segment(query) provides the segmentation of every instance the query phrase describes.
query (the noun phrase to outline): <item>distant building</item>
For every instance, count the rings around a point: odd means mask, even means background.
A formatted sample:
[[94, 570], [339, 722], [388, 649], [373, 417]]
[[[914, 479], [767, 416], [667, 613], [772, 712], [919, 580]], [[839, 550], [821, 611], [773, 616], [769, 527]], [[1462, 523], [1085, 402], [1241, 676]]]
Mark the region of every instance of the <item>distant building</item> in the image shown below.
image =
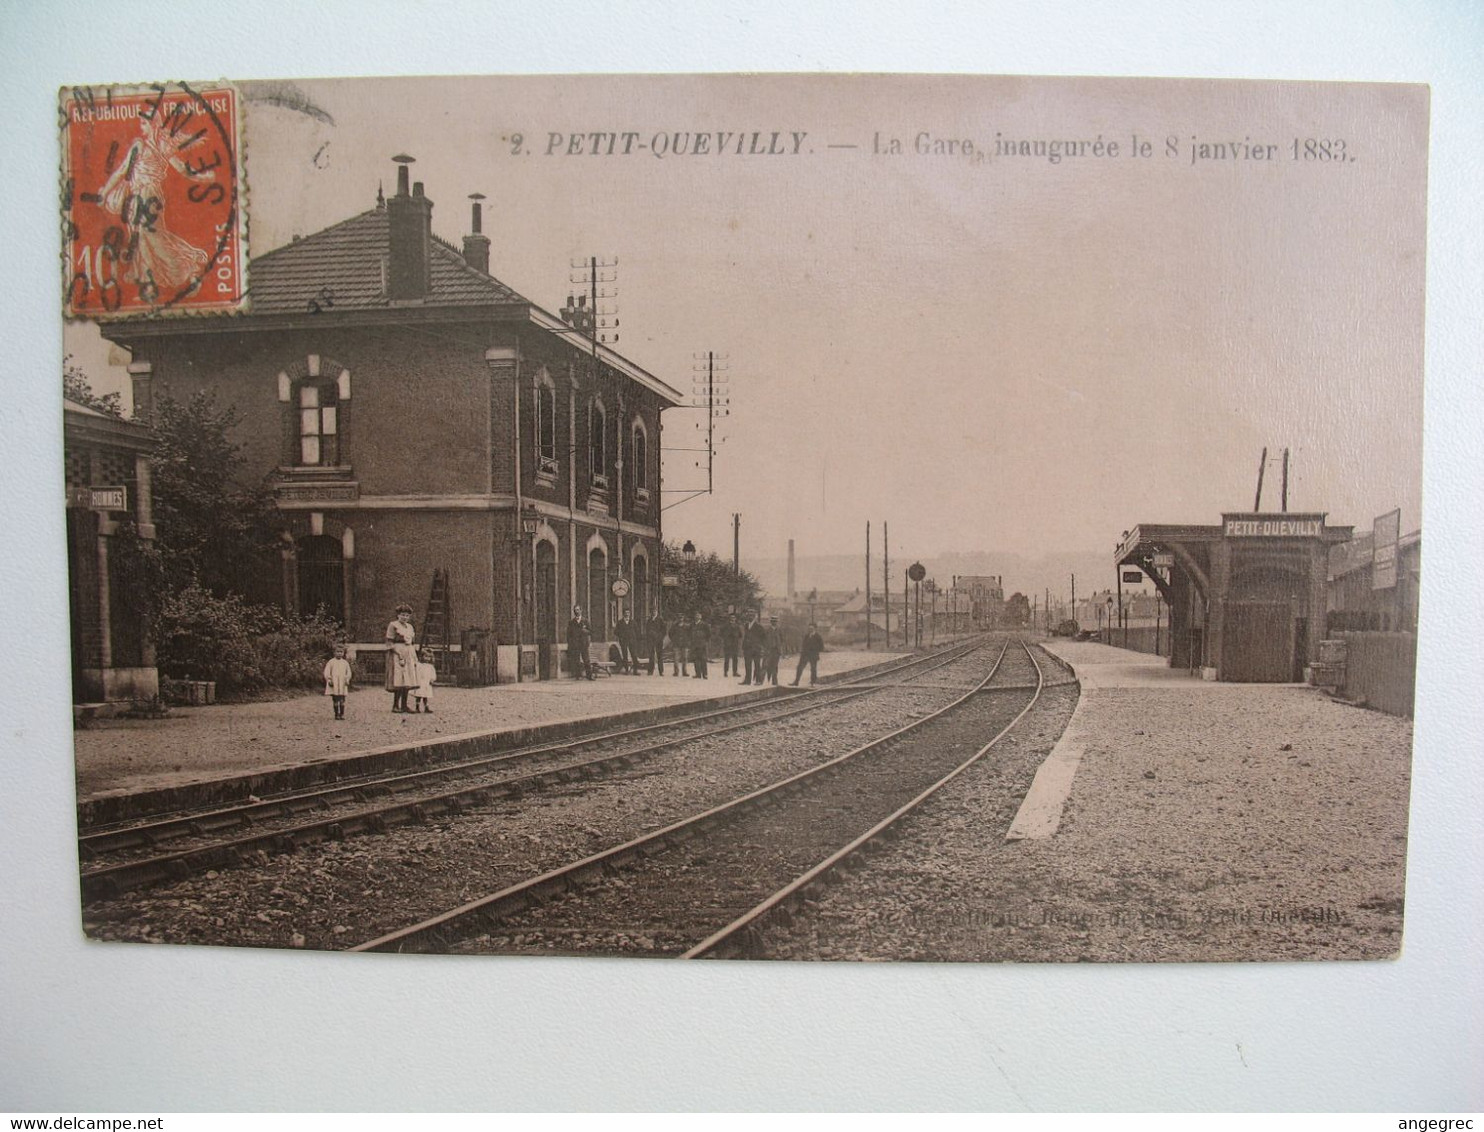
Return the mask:
[[1124, 538], [1115, 555], [1115, 568], [1138, 567], [1160, 593], [1170, 614], [1171, 666], [1199, 669], [1212, 679], [1243, 682], [1302, 681], [1306, 668], [1317, 661], [1324, 632], [1330, 556], [1336, 546], [1352, 541], [1352, 527], [1328, 525], [1324, 512], [1235, 513], [1224, 513], [1220, 525], [1137, 524]]
[[104, 323], [104, 336], [132, 351], [135, 414], [147, 422], [157, 401], [209, 391], [242, 414], [236, 435], [251, 478], [269, 483], [282, 521], [282, 560], [264, 573], [261, 594], [296, 612], [323, 610], [341, 622], [359, 651], [378, 650], [397, 603], [409, 603], [422, 640], [458, 646], [463, 629], [474, 629], [495, 645], [499, 680], [552, 675], [572, 604], [586, 608], [596, 640], [606, 639], [622, 610], [642, 620], [655, 608], [661, 535], [660, 418], [681, 396], [661, 380], [592, 339], [592, 309], [574, 299], [558, 318], [490, 274], [490, 249], [477, 200], [461, 250], [432, 234], [432, 202], [399, 165], [396, 195], [355, 216], [252, 260], [249, 271], [251, 311], [242, 315]]
[[1329, 558], [1327, 631], [1331, 634], [1347, 631], [1398, 631], [1415, 633], [1417, 629], [1421, 565], [1421, 530], [1403, 536], [1397, 541], [1394, 575], [1378, 580], [1392, 584], [1376, 585], [1374, 534], [1370, 532], [1362, 533], [1352, 540], [1332, 547]]
[[869, 615], [867, 609], [867, 601], [865, 593], [860, 591], [832, 609], [828, 616], [830, 625], [835, 628], [856, 630], [863, 633], [868, 617], [873, 629], [885, 633], [889, 627], [892, 633], [898, 632], [901, 617], [900, 600], [891, 608], [888, 622], [887, 601], [882, 595], [873, 593], [869, 603]]
[[954, 590], [961, 595], [966, 595], [970, 606], [969, 615], [971, 623], [977, 628], [986, 629], [998, 626], [1003, 620], [1005, 603], [1002, 576], [981, 576], [959, 575], [954, 580]]
[[149, 464], [152, 441], [148, 428], [64, 399], [64, 445], [67, 498], [67, 539], [71, 610], [73, 701], [83, 703], [151, 699], [159, 694], [159, 682], [139, 580], [131, 575], [132, 562], [125, 545], [125, 539], [153, 540]]

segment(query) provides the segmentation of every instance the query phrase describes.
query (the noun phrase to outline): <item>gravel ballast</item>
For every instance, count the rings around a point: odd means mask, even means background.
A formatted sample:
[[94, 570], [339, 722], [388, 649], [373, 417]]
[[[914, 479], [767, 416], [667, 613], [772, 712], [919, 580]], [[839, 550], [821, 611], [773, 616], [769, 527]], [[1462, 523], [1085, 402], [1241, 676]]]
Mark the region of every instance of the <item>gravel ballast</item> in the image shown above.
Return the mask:
[[1145, 686], [1087, 688], [1078, 718], [1085, 748], [1057, 834], [1047, 839], [1006, 842], [1002, 792], [992, 764], [963, 778], [904, 827], [904, 838], [846, 883], [825, 891], [789, 929], [772, 932], [766, 953], [779, 958], [1084, 961], [1368, 959], [1396, 956], [1401, 941], [1411, 722], [1333, 702], [1311, 688], [1156, 680]]

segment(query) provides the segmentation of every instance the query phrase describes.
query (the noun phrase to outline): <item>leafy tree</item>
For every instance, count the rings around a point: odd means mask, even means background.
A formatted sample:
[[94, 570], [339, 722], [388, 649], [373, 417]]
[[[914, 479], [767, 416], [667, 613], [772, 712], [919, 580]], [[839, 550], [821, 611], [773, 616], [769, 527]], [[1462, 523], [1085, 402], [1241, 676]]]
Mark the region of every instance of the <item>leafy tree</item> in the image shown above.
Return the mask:
[[64, 358], [63, 379], [63, 391], [66, 398], [112, 416], [122, 418], [121, 395], [117, 392], [104, 395], [100, 395], [94, 392], [87, 374], [73, 359], [73, 355], [69, 354]]
[[152, 424], [156, 441], [152, 465], [152, 490], [157, 531], [156, 546], [167, 583], [173, 592], [194, 584], [219, 597], [235, 594], [250, 599], [272, 597], [263, 591], [263, 578], [273, 576], [270, 567], [277, 540], [272, 502], [266, 488], [242, 489], [238, 482], [243, 459], [228, 435], [240, 418], [234, 406], [220, 406], [213, 395], [199, 392], [183, 403], [166, 397], [157, 403]]
[[1005, 601], [1005, 625], [1023, 627], [1029, 624], [1031, 615], [1030, 601], [1023, 593], [1017, 592]]
[[678, 575], [680, 585], [663, 590], [664, 616], [671, 621], [683, 614], [692, 617], [699, 613], [714, 627], [733, 610], [743, 619], [747, 610], [758, 608], [761, 603], [761, 588], [756, 578], [745, 570], [738, 575], [733, 573], [731, 564], [712, 552], [697, 556], [688, 563], [677, 544], [666, 542], [661, 551], [661, 573]]

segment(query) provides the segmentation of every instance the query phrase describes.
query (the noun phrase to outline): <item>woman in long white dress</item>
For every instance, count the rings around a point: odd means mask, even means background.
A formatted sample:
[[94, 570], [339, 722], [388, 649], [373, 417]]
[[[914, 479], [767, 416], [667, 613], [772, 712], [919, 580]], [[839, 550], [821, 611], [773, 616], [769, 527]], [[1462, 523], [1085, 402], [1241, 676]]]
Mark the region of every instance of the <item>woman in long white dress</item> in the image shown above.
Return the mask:
[[386, 689], [394, 695], [392, 712], [410, 713], [407, 701], [409, 692], [419, 684], [418, 660], [415, 644], [415, 630], [411, 620], [411, 607], [403, 604], [396, 609], [397, 616], [387, 627], [385, 639], [387, 643]]

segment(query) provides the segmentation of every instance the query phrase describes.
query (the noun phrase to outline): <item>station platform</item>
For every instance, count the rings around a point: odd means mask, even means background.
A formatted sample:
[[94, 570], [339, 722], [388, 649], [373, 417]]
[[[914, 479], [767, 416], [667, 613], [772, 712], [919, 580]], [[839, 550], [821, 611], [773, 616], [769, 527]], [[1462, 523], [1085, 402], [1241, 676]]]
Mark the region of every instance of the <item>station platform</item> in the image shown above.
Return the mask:
[[1412, 721], [1340, 703], [1307, 684], [1215, 683], [1166, 666], [1165, 659], [1096, 643], [1052, 641], [1046, 646], [1076, 669], [1082, 692], [1066, 729], [1041, 766], [1005, 838], [993, 902], [1010, 904], [1036, 893], [1038, 929], [1010, 947], [1002, 958], [1180, 959], [1388, 958], [1400, 950], [1412, 734]]
[[[344, 720], [334, 720], [330, 698], [314, 693], [277, 699], [173, 709], [164, 719], [98, 718], [74, 732], [79, 811], [106, 811], [109, 800], [133, 795], [179, 791], [194, 786], [204, 791], [248, 778], [263, 783], [306, 766], [404, 757], [405, 761], [501, 736], [511, 741], [535, 742], [620, 717], [664, 718], [689, 712], [698, 701], [726, 701], [775, 695], [776, 689], [742, 686], [737, 676], [723, 676], [718, 661], [704, 681], [691, 676], [618, 674], [589, 681], [569, 678], [470, 688], [436, 686], [429, 714], [392, 714], [391, 695], [379, 686], [351, 689]], [[821, 681], [880, 665], [904, 654], [878, 651], [825, 651], [819, 666]], [[779, 670], [781, 686], [793, 680], [796, 658], [784, 657]]]

